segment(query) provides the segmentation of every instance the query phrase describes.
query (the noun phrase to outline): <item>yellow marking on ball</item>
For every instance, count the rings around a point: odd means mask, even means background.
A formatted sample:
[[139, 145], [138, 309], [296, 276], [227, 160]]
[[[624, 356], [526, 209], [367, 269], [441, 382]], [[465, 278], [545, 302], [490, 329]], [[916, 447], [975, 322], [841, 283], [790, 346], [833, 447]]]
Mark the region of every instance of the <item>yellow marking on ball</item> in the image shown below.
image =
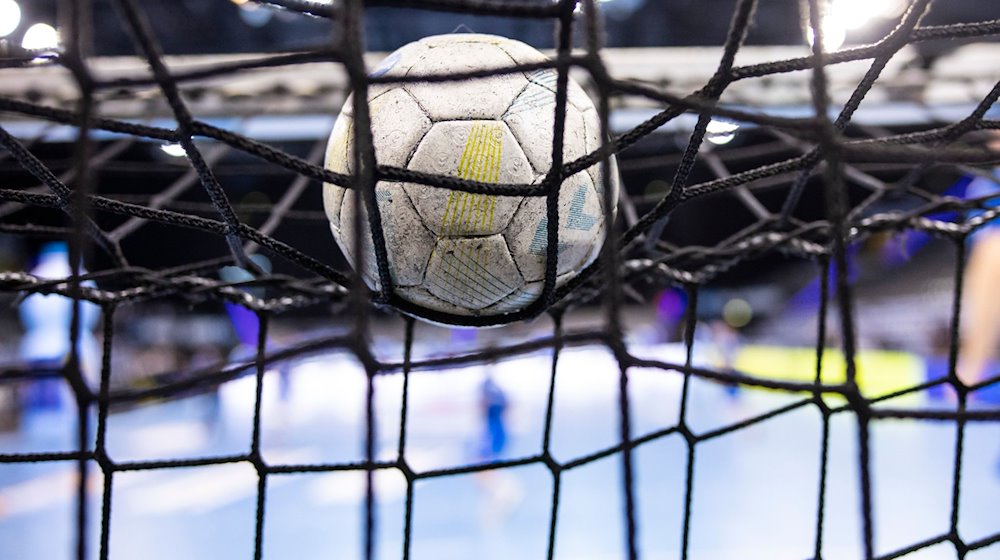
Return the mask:
[[[502, 151], [502, 131], [500, 123], [475, 123], [471, 128], [458, 163], [457, 176], [463, 179], [494, 183], [499, 179]], [[441, 228], [448, 236], [470, 234], [474, 228], [492, 228], [495, 214], [495, 197], [481, 194], [474, 194], [463, 192], [452, 192], [449, 196], [442, 218]]]
[[[459, 178], [492, 183], [498, 182], [502, 157], [502, 128], [500, 123], [475, 123], [471, 127], [460, 157], [456, 173]], [[441, 228], [444, 235], [451, 236], [467, 235], [488, 228], [492, 230], [496, 203], [495, 196], [462, 192], [451, 192], [443, 215]], [[488, 254], [480, 247], [471, 252], [455, 251], [450, 256], [441, 255], [448, 260], [448, 275], [473, 297], [483, 297], [490, 287], [489, 281], [481, 275], [487, 272]]]

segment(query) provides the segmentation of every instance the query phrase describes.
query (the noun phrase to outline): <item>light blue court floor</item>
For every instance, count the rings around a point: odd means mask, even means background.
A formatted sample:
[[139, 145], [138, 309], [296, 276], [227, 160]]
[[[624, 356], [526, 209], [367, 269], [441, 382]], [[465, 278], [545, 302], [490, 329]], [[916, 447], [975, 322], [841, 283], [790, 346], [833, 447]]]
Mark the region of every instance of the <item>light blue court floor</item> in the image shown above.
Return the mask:
[[[689, 557], [693, 560], [812, 558], [816, 528], [822, 418], [815, 407], [803, 408], [696, 445]], [[252, 559], [257, 478], [249, 463], [116, 474], [113, 485], [110, 548], [112, 559]], [[419, 560], [524, 559], [545, 558], [554, 480], [544, 466], [536, 464], [499, 471], [435, 478], [415, 484], [411, 559]], [[294, 364], [283, 401], [277, 372], [267, 374], [264, 389], [262, 445], [266, 462], [276, 465], [359, 461], [363, 456], [364, 376], [355, 361], [337, 354]], [[872, 424], [875, 542], [880, 555], [949, 531], [956, 429], [950, 422], [881, 420]], [[244, 453], [249, 447], [254, 389], [252, 377], [225, 384], [214, 403], [207, 395], [141, 407], [110, 416], [108, 447], [115, 462]], [[270, 559], [350, 559], [362, 557], [363, 472], [273, 475], [267, 484], [264, 557]], [[0, 465], [0, 559], [53, 560], [73, 557], [75, 471], [72, 463]], [[475, 463], [482, 431], [478, 392], [485, 370], [479, 367], [412, 375], [405, 459], [418, 472]], [[610, 355], [599, 349], [570, 349], [562, 355], [556, 384], [551, 453], [563, 463], [616, 445], [620, 437], [617, 402], [618, 370]], [[615, 453], [562, 474], [555, 557], [576, 560], [620, 559], [625, 556], [621, 456]], [[687, 450], [683, 438], [673, 435], [639, 445], [634, 454], [638, 531], [641, 559], [680, 558]], [[842, 413], [831, 422], [823, 553], [830, 560], [861, 558], [856, 421]], [[966, 429], [958, 531], [971, 542], [1000, 532], [1000, 424], [971, 422]], [[541, 448], [550, 360], [544, 353], [503, 362], [490, 370], [509, 398], [507, 459], [537, 454]], [[691, 387], [687, 421], [696, 433], [704, 433], [797, 401], [802, 396], [744, 389], [734, 396], [724, 386], [695, 380]], [[630, 385], [635, 438], [677, 423], [682, 378], [675, 372], [635, 370]], [[402, 558], [405, 480], [397, 471], [377, 473], [377, 557]], [[0, 434], [0, 453], [71, 449], [73, 424], [68, 412], [28, 414], [19, 433]], [[380, 376], [375, 384], [379, 459], [394, 460], [398, 446], [402, 376]], [[92, 494], [92, 542], [96, 559], [101, 479], [96, 473], [87, 482]], [[678, 361], [680, 348], [660, 346], [634, 349], [638, 355]], [[905, 557], [922, 560], [957, 557], [947, 543]], [[913, 397], [896, 405], [948, 408], [949, 402]], [[1000, 543], [968, 555], [969, 560], [1000, 559]]]

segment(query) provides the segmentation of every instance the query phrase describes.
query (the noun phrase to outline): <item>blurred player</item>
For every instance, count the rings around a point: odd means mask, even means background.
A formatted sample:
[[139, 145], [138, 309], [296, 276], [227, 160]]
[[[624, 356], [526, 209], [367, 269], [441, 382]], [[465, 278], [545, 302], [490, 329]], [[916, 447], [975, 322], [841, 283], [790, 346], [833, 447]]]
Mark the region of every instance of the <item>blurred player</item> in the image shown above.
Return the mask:
[[506, 445], [507, 431], [505, 420], [505, 415], [508, 405], [506, 394], [488, 371], [480, 387], [480, 401], [484, 428], [480, 445], [480, 452], [483, 459], [487, 461], [496, 461], [500, 456]]
[[[736, 357], [742, 345], [742, 338], [738, 330], [722, 319], [716, 319], [709, 325], [710, 329], [711, 342], [714, 346], [720, 362], [720, 369], [725, 373], [731, 374], [736, 373], [735, 366]], [[730, 383], [725, 383], [727, 396], [734, 397], [738, 396], [740, 387], [737, 383]]]
[[[494, 379], [491, 373], [488, 369], [479, 390], [482, 425], [482, 432], [477, 446], [480, 458], [484, 462], [492, 463], [500, 460], [507, 445], [507, 424], [506, 417], [509, 404], [506, 393]], [[495, 526], [505, 519], [521, 500], [523, 492], [519, 484], [508, 471], [501, 470], [480, 471], [478, 478], [484, 494], [482, 513], [483, 524], [489, 527]]]
[[[19, 307], [20, 316], [26, 332], [20, 346], [21, 359], [35, 370], [58, 369], [64, 364], [71, 351], [70, 335], [73, 310], [73, 299], [61, 295], [35, 293], [27, 297]], [[100, 315], [100, 308], [93, 303], [81, 302], [79, 317], [80, 332], [77, 342], [77, 354], [84, 379], [94, 391], [98, 388], [100, 371], [100, 356], [99, 347], [93, 332]], [[72, 275], [66, 242], [55, 242], [44, 245], [38, 257], [38, 262], [31, 272], [36, 277], [47, 280], [67, 279]], [[61, 395], [64, 386], [58, 378], [38, 379], [29, 385], [24, 396], [25, 410], [36, 409], [58, 409], [68, 397]], [[84, 282], [83, 286], [93, 286], [92, 282]]]
[[[994, 355], [1000, 334], [1000, 297], [996, 296], [997, 283], [1000, 279], [1000, 218], [995, 218], [982, 225], [969, 239], [969, 254], [965, 271], [963, 289], [965, 300], [962, 307], [964, 320], [961, 335], [961, 345], [957, 374], [965, 385], [971, 385], [989, 376], [988, 367]], [[982, 198], [996, 193], [997, 197], [986, 200], [986, 206], [995, 206], [1000, 203], [1000, 166], [993, 170], [994, 180], [979, 176], [967, 186], [966, 198]], [[994, 133], [987, 145], [988, 149], [1000, 153], [1000, 133]]]

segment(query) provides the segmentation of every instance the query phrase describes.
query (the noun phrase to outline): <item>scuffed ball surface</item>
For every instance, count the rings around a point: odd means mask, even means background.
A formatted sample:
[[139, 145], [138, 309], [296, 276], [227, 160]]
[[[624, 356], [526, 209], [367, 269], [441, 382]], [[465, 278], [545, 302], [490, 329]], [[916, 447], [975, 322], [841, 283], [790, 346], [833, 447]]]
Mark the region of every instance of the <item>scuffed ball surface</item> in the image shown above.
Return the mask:
[[[375, 195], [382, 219], [391, 277], [397, 293], [406, 300], [432, 310], [464, 316], [499, 315], [523, 309], [541, 294], [546, 265], [547, 223], [545, 198], [480, 195], [417, 184], [379, 181]], [[550, 169], [557, 74], [553, 69], [450, 82], [371, 86], [369, 100], [375, 155], [379, 164], [488, 183], [509, 184], [539, 184]], [[545, 61], [545, 56], [526, 44], [497, 36], [466, 34], [429, 37], [407, 45], [389, 55], [372, 74], [382, 76], [432, 75], [503, 67]], [[568, 280], [596, 259], [606, 234], [599, 164], [566, 179], [560, 189], [559, 208], [558, 284]], [[324, 204], [335, 240], [349, 260], [356, 266], [354, 220], [362, 219], [364, 267], [359, 271], [370, 288], [380, 288], [367, 215], [345, 188], [324, 183]], [[569, 162], [593, 151], [601, 145], [598, 115], [589, 97], [571, 79], [565, 120], [564, 161]], [[331, 133], [326, 155], [326, 168], [340, 173], [352, 174], [353, 116], [349, 97]], [[617, 200], [618, 179], [612, 158], [612, 200]]]

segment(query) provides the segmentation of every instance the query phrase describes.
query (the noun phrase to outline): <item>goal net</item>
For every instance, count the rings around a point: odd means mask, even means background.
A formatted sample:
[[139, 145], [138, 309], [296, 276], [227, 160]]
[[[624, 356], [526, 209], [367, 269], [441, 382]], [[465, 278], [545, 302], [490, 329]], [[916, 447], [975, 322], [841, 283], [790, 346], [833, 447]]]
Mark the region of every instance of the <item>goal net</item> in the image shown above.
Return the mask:
[[[810, 496], [809, 547], [796, 557], [898, 558], [949, 549], [944, 557], [986, 558], [1000, 550], [1000, 525], [969, 538], [963, 531], [963, 503], [980, 490], [962, 482], [968, 430], [1000, 424], [994, 369], [964, 375], [967, 315], [988, 304], [970, 300], [971, 255], [1000, 214], [995, 191], [971, 192], [969, 181], [988, 181], [1000, 155], [995, 146], [1000, 51], [987, 41], [1000, 33], [1000, 19], [932, 26], [922, 20], [935, 9], [933, 0], [910, 0], [885, 36], [869, 44], [827, 51], [826, 1], [803, 2], [802, 13], [811, 48], [744, 46], [764, 1], [736, 0], [724, 42], [713, 48], [604, 49], [604, 2], [593, 0], [425, 0], [345, 1], [268, 0], [254, 9], [328, 22], [328, 41], [293, 52], [207, 56], [164, 56], [159, 29], [138, 0], [110, 1], [136, 56], [95, 58], [94, 7], [89, 0], [66, 1], [62, 45], [37, 51], [6, 45], [0, 64], [0, 242], [35, 248], [50, 240], [66, 242], [65, 265], [50, 270], [0, 261], [0, 296], [25, 310], [43, 294], [67, 303], [66, 359], [46, 362], [0, 361], [0, 389], [51, 379], [66, 384], [75, 403], [72, 450], [0, 452], [0, 467], [74, 463], [74, 556], [115, 558], [116, 492], [135, 473], [240, 464], [251, 470], [255, 481], [252, 555], [266, 557], [269, 525], [281, 526], [268, 501], [278, 479], [316, 473], [352, 473], [361, 477], [360, 556], [411, 558], [423, 483], [472, 475], [503, 493], [503, 473], [534, 467], [545, 471], [545, 538], [538, 555], [551, 558], [581, 550], [560, 539], [560, 524], [573, 504], [572, 473], [605, 460], [615, 461], [614, 475], [599, 480], [618, 500], [605, 505], [621, 524], [621, 558], [701, 557], [691, 543], [701, 500], [720, 499], [698, 482], [698, 460], [712, 443], [806, 411], [814, 415], [815, 474]], [[590, 154], [561, 164], [538, 185], [499, 185], [396, 168], [376, 161], [365, 109], [355, 112], [355, 174], [339, 174], [322, 166], [327, 136], [348, 93], [384, 83], [453, 82], [542, 70], [557, 72], [556, 106], [565, 108], [571, 74], [594, 100], [606, 141]], [[462, 316], [434, 311], [400, 298], [389, 276], [386, 240], [376, 227], [372, 234], [379, 289], [369, 289], [336, 248], [319, 201], [323, 183], [337, 184], [376, 214], [375, 183], [403, 180], [453, 192], [541, 197], [549, 208], [544, 286], [526, 308], [497, 316]], [[412, 393], [422, 375], [480, 379], [474, 366], [498, 370], [530, 357], [546, 371], [528, 371], [542, 412], [530, 421], [539, 441], [524, 454], [463, 458], [427, 467], [408, 445]], [[445, 75], [396, 78], [367, 74], [382, 56], [365, 52], [365, 23], [385, 6], [550, 24], [555, 43], [548, 62]], [[856, 297], [860, 249], [874, 244], [909, 258], [915, 244], [933, 240], [950, 257], [941, 306], [906, 300], [906, 323], [887, 327], [887, 334], [939, 330], [940, 376], [891, 382], [858, 341], [867, 304]], [[331, 353], [344, 356], [365, 380], [355, 402], [362, 420], [362, 454], [349, 460], [281, 458], [265, 450], [269, 379], [289, 376], [288, 367]], [[889, 548], [878, 544], [876, 485], [892, 482], [874, 477], [875, 426], [900, 421], [933, 423], [952, 431], [945, 476], [933, 480], [950, 497], [947, 524]], [[250, 382], [251, 425], [245, 447], [231, 452], [137, 460], [117, 458], [107, 435], [115, 414], [208, 393], [234, 381]], [[714, 289], [769, 269], [775, 283], [789, 262], [813, 280], [799, 313], [773, 319], [805, 354], [792, 365], [770, 353], [742, 361], [698, 357], [707, 332], [724, 337], [705, 317], [748, 314], [745, 300], [722, 306]], [[613, 155], [623, 170], [617, 210], [599, 258], [566, 283], [555, 282], [561, 180], [595, 165], [609, 175]], [[573, 426], [559, 428], [557, 387], [593, 366], [613, 370], [614, 383], [601, 387], [614, 403], [614, 442], [579, 454], [553, 451]], [[219, 326], [188, 320], [206, 307], [225, 305], [244, 352], [231, 357], [157, 367], [139, 359], [138, 347], [153, 347], [174, 336], [210, 338]], [[644, 507], [664, 497], [642, 493], [635, 474], [643, 451], [664, 441], [677, 442], [676, 527], [643, 523]], [[838, 423], [848, 421], [858, 550], [830, 546], [828, 503], [839, 498], [828, 482], [849, 465], [829, 458]], [[707, 428], [693, 420], [706, 404], [693, 393], [701, 385], [781, 396], [781, 403]], [[389, 471], [399, 476], [403, 514], [398, 526], [380, 514], [381, 474]], [[637, 323], [672, 329], [676, 352], [650, 352], [637, 342]], [[651, 377], [677, 381], [669, 404], [642, 398]], [[671, 409], [670, 420], [653, 427], [635, 418], [637, 406]], [[667, 530], [676, 535], [676, 549], [652, 550], [644, 536]], [[184, 326], [188, 333], [158, 336], [147, 314]], [[386, 379], [399, 383], [392, 415], [379, 404]], [[934, 59], [923, 45], [969, 44]], [[561, 152], [564, 121], [556, 115], [553, 154]], [[399, 531], [398, 548], [376, 546], [389, 531]], [[475, 331], [435, 327], [415, 318], [461, 327], [497, 327]], [[581, 348], [600, 352], [593, 365], [574, 353]], [[937, 392], [948, 397], [934, 402], [907, 398]], [[784, 558], [779, 530], [773, 548]]]

